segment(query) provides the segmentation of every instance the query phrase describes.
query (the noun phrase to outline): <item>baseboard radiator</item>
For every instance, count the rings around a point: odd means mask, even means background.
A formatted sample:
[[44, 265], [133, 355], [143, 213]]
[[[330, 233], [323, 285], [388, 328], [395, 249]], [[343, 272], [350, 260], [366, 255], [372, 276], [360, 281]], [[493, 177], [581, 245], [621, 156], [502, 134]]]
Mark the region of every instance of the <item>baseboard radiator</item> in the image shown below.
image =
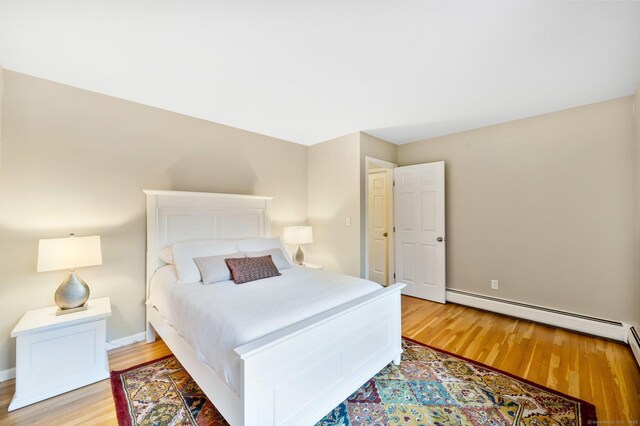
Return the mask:
[[630, 325], [620, 322], [542, 307], [463, 291], [450, 289], [446, 293], [446, 300], [455, 303], [502, 314], [575, 331], [628, 343], [630, 335]]
[[631, 326], [629, 330], [629, 344], [632, 350], [636, 360], [640, 366], [640, 337], [639, 332], [637, 326]]

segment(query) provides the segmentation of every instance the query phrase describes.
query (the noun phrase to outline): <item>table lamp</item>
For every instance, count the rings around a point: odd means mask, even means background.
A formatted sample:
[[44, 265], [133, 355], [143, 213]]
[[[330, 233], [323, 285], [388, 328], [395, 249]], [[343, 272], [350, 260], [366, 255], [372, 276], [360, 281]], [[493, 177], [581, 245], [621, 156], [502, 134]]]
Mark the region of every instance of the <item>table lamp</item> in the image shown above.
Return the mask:
[[297, 250], [293, 257], [293, 259], [297, 264], [302, 265], [304, 261], [304, 254], [300, 246], [302, 244], [308, 244], [313, 242], [312, 226], [288, 226], [284, 228], [283, 241], [288, 244], [297, 244], [298, 246]]
[[89, 297], [90, 290], [87, 284], [75, 274], [75, 269], [77, 268], [102, 264], [100, 236], [77, 237], [72, 233], [68, 238], [46, 239], [39, 240], [37, 272], [70, 269], [69, 275], [56, 290], [54, 297], [55, 302], [59, 309], [56, 314], [57, 315], [86, 310], [85, 304]]

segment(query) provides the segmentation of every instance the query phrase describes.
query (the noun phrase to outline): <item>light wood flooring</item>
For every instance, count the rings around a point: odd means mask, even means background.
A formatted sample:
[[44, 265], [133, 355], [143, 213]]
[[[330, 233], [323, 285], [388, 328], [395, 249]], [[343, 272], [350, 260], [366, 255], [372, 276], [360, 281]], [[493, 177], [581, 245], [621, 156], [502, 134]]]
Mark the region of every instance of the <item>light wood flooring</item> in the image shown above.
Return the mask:
[[[443, 305], [403, 296], [403, 334], [408, 337], [489, 365], [559, 391], [591, 402], [596, 406], [598, 419], [609, 424], [640, 424], [640, 371], [629, 348], [621, 344], [452, 304]], [[117, 425], [110, 385], [108, 380], [8, 413], [7, 408], [13, 393], [14, 384], [13, 380], [0, 383], [0, 425]], [[140, 343], [111, 351], [109, 355], [111, 370], [121, 370], [171, 353], [161, 340], [151, 344]]]

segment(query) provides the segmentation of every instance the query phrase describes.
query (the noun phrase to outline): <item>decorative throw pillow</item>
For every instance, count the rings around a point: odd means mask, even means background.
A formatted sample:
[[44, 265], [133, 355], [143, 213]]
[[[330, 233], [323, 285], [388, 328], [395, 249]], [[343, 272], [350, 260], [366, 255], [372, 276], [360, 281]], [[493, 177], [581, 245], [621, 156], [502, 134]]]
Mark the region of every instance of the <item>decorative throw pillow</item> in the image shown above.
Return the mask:
[[256, 251], [244, 252], [244, 255], [251, 258], [256, 257], [260, 257], [270, 255], [273, 262], [279, 270], [287, 269], [292, 267], [290, 261], [285, 256], [280, 248], [271, 249], [260, 251]]
[[203, 257], [198, 257], [193, 259], [201, 273], [202, 279], [202, 283], [206, 285], [217, 282], [230, 280], [232, 279], [230, 270], [225, 261], [225, 259], [232, 258], [242, 258], [244, 257], [243, 253], [238, 252], [233, 254], [213, 256]]
[[267, 278], [281, 275], [278, 270], [273, 261], [270, 254], [269, 256], [238, 258], [227, 258], [225, 261], [230, 269], [233, 280], [236, 284], [240, 284], [265, 278]]

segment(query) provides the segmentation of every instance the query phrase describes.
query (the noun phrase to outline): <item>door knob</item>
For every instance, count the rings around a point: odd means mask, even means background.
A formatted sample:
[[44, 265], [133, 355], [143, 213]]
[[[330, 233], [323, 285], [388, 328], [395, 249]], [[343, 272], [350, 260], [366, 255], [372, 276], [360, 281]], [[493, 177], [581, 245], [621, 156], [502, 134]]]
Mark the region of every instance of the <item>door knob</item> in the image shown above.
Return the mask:
[[383, 234], [384, 237], [387, 237], [388, 235], [387, 231], [386, 233], [385, 231]]
[[444, 238], [443, 240], [443, 237], [437, 237], [437, 241], [439, 242], [443, 242]]

